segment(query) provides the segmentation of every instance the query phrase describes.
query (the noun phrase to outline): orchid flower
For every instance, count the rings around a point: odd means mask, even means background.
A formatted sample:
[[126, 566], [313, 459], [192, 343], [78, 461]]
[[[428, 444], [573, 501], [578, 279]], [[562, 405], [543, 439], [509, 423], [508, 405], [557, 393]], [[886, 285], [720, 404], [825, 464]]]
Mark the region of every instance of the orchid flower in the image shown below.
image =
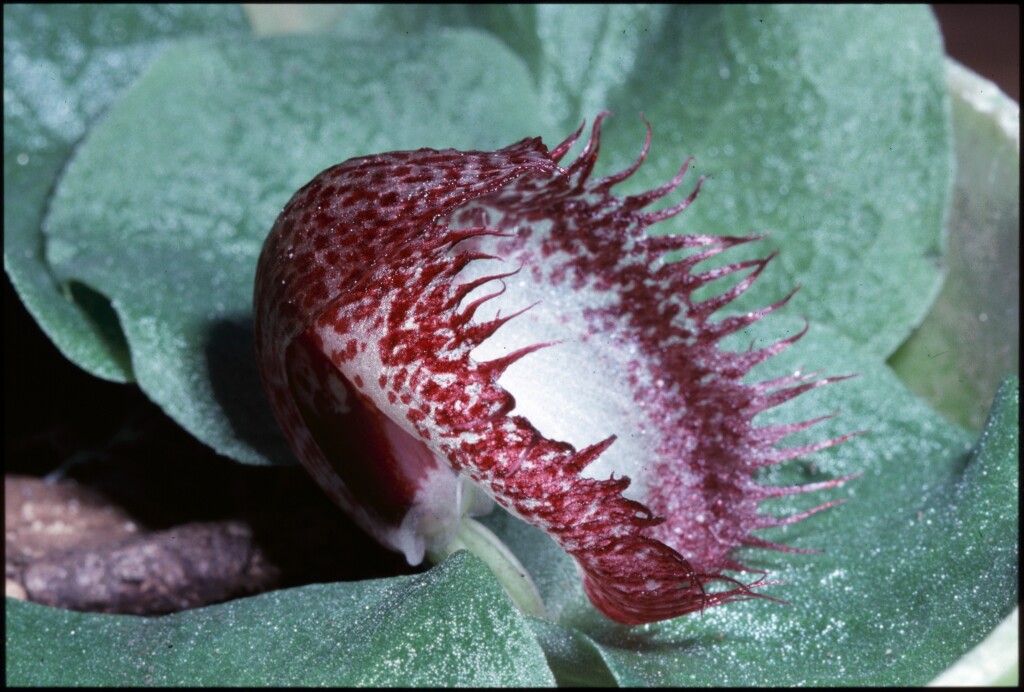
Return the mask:
[[[650, 149], [651, 127], [640, 157], [626, 171], [600, 178], [591, 177], [600, 145], [601, 113], [580, 156], [566, 168], [559, 165], [584, 127], [550, 150], [535, 137], [492, 152], [419, 149], [352, 159], [321, 172], [293, 196], [276, 221], [261, 254], [255, 284], [256, 340], [262, 378], [276, 416], [295, 454], [332, 499], [381, 543], [404, 554], [412, 565], [459, 544], [459, 527], [496, 504], [545, 531], [576, 560], [590, 601], [606, 616], [626, 625], [652, 622], [763, 594], [723, 573], [748, 569], [732, 556], [739, 545], [796, 550], [755, 537], [754, 530], [796, 522], [841, 500], [783, 517], [758, 513], [763, 499], [834, 487], [849, 477], [800, 486], [769, 486], [755, 480], [758, 470], [842, 442], [847, 436], [798, 447], [778, 446], [783, 438], [829, 417], [759, 428], [753, 421], [759, 413], [836, 379], [796, 373], [755, 384], [743, 381], [752, 368], [798, 340], [804, 331], [757, 350], [723, 351], [720, 341], [785, 305], [791, 294], [758, 310], [715, 320], [713, 315], [750, 287], [772, 256], [700, 270], [701, 262], [757, 236], [648, 235], [648, 228], [677, 215], [695, 200], [703, 178], [684, 200], [657, 211], [648, 208], [682, 184], [689, 159], [670, 182], [643, 194], [617, 197], [611, 189], [637, 171]], [[732, 274], [742, 278], [715, 296], [697, 299], [697, 290]]]

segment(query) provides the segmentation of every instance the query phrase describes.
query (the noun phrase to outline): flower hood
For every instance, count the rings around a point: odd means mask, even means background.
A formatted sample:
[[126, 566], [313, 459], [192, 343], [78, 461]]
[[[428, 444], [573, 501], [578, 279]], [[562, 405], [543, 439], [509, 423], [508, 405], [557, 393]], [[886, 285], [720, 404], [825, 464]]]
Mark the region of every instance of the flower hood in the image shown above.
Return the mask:
[[[711, 317], [751, 285], [772, 257], [700, 269], [701, 262], [757, 236], [648, 235], [648, 227], [681, 213], [695, 198], [700, 186], [673, 207], [648, 209], [681, 183], [690, 161], [667, 184], [643, 194], [616, 197], [611, 188], [635, 172], [648, 152], [652, 133], [634, 166], [603, 179], [590, 176], [598, 155], [602, 112], [581, 155], [568, 168], [558, 166], [583, 129], [551, 150], [535, 137], [493, 152], [420, 149], [356, 158], [325, 170], [295, 194], [276, 221], [260, 257], [255, 286], [256, 340], [261, 373], [273, 410], [298, 458], [335, 502], [378, 540], [418, 564], [426, 551], [447, 545], [464, 514], [485, 511], [484, 495], [550, 535], [578, 562], [587, 595], [601, 612], [624, 624], [649, 623], [757, 594], [722, 571], [746, 569], [730, 555], [741, 544], [791, 550], [753, 536], [756, 529], [797, 521], [835, 502], [784, 518], [758, 513], [760, 500], [838, 485], [844, 478], [803, 486], [764, 486], [753, 480], [757, 470], [841, 442], [844, 437], [794, 449], [778, 446], [784, 437], [824, 419], [764, 427], [753, 425], [755, 415], [832, 380], [796, 374], [755, 384], [743, 381], [751, 368], [794, 343], [802, 332], [758, 350], [726, 352], [719, 341], [784, 305], [789, 296], [754, 312], [717, 319]], [[696, 299], [698, 288], [735, 273], [740, 280], [714, 297]], [[727, 590], [706, 591], [712, 581], [726, 582]]]

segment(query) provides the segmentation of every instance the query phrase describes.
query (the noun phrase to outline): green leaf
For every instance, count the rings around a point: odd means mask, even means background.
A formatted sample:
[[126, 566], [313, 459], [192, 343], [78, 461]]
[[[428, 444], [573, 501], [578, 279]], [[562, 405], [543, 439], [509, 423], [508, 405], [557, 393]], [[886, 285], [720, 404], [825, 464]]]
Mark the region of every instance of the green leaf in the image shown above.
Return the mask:
[[[85, 282], [111, 299], [131, 348], [136, 377], [142, 389], [184, 427], [222, 453], [245, 462], [292, 461], [270, 412], [257, 375], [251, 321], [252, 289], [258, 253], [275, 218], [293, 192], [327, 166], [354, 156], [424, 146], [493, 149], [531, 133], [530, 118], [535, 109], [525, 72], [499, 43], [484, 34], [464, 32], [394, 43], [354, 42], [308, 37], [235, 42], [231, 44], [187, 43], [167, 51], [93, 132], [66, 170], [47, 221], [47, 258], [57, 277]], [[501, 72], [503, 80], [490, 86], [490, 75]]]
[[41, 223], [54, 183], [77, 141], [105, 110], [134, 81], [166, 46], [162, 39], [182, 35], [240, 33], [248, 30], [239, 7], [213, 6], [4, 5], [4, 266], [15, 288], [31, 314], [66, 357], [94, 375], [123, 383], [133, 377], [125, 340], [107, 299], [79, 281], [61, 282], [52, 275], [44, 259]]
[[125, 685], [248, 686], [318, 685], [347, 686], [551, 686], [555, 682], [526, 617], [519, 614], [485, 566], [470, 554], [462, 551], [424, 575], [289, 589], [209, 607], [153, 618], [78, 613], [7, 599], [7, 683], [12, 685], [95, 686]]
[[[796, 445], [866, 429], [870, 432], [764, 475], [765, 484], [807, 483], [855, 473], [864, 474], [839, 489], [776, 501], [765, 509], [783, 516], [838, 497], [848, 502], [792, 526], [761, 532], [763, 538], [800, 548], [824, 549], [824, 553], [808, 555], [749, 549], [740, 554], [741, 563], [768, 571], [768, 580], [784, 582], [763, 591], [792, 605], [753, 601], [709, 610], [703, 614], [636, 628], [618, 626], [598, 614], [586, 601], [572, 563], [545, 534], [501, 514], [484, 520], [515, 551], [536, 582], [554, 618], [595, 642], [615, 680], [624, 685], [749, 685], [924, 684], [983, 639], [1013, 608], [1017, 599], [1018, 521], [1017, 385], [1015, 377], [1001, 389], [983, 436], [971, 453], [970, 436], [926, 407], [868, 352], [827, 329], [815, 326], [802, 341], [763, 367], [756, 379], [793, 371], [824, 368], [828, 374], [859, 373], [858, 377], [815, 390], [764, 416], [763, 423], [802, 420], [842, 407], [840, 416], [786, 442]], [[776, 317], [736, 341], [755, 338], [758, 346], [803, 327], [794, 320]]]
[[530, 68], [543, 110], [539, 121], [545, 138], [555, 139], [605, 107], [619, 114], [619, 122], [609, 127], [602, 144], [603, 171], [623, 168], [636, 157], [643, 135], [635, 114], [641, 110], [654, 127], [654, 146], [646, 165], [621, 189], [634, 192], [671, 179], [686, 155], [696, 156], [698, 173], [711, 175], [701, 199], [671, 228], [703, 233], [728, 234], [769, 233], [768, 241], [748, 250], [758, 256], [780, 248], [777, 264], [762, 277], [758, 293], [742, 298], [737, 309], [748, 311], [803, 284], [790, 309], [836, 329], [882, 356], [892, 353], [923, 318], [940, 287], [943, 233], [953, 178], [951, 132], [940, 37], [934, 20], [925, 7], [699, 6], [560, 6], [358, 7], [341, 17], [339, 30], [350, 36], [385, 31], [401, 38], [445, 26], [472, 26], [487, 29], [506, 42]]
[[588, 637], [580, 631], [564, 627], [550, 621], [531, 617], [530, 623], [536, 636], [546, 655], [548, 664], [554, 675], [559, 687], [617, 687], [617, 681], [605, 662], [600, 648]]

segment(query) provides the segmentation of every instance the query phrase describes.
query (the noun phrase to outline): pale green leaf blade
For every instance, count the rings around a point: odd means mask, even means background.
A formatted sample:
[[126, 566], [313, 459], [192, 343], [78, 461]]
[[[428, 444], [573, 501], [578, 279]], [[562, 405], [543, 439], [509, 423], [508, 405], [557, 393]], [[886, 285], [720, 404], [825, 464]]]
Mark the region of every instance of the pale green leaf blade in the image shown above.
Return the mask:
[[53, 276], [43, 256], [42, 218], [56, 179], [77, 141], [105, 110], [154, 60], [172, 36], [244, 33], [248, 27], [238, 6], [214, 6], [4, 5], [4, 267], [20, 297], [45, 332], [68, 358], [94, 375], [116, 381], [132, 380], [130, 357], [116, 317], [105, 298], [80, 282], [63, 283]]
[[548, 665], [560, 687], [617, 687], [617, 682], [604, 660], [603, 653], [593, 640], [581, 631], [564, 627], [549, 620], [531, 617], [530, 623], [547, 659]]

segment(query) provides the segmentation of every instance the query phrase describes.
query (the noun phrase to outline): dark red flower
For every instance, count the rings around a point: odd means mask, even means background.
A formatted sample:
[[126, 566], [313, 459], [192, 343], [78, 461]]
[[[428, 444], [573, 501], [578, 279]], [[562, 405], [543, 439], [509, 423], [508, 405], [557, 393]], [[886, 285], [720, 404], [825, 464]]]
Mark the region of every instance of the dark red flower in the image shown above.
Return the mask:
[[[255, 282], [257, 355], [273, 409], [299, 459], [334, 500], [378, 540], [415, 562], [451, 541], [463, 513], [481, 509], [479, 488], [510, 512], [547, 532], [578, 562], [589, 598], [606, 615], [627, 625], [661, 620], [756, 594], [721, 572], [746, 569], [729, 556], [738, 545], [791, 549], [752, 536], [755, 529], [797, 521], [835, 502], [787, 518], [758, 514], [760, 500], [834, 486], [847, 479], [779, 488], [754, 482], [756, 470], [835, 444], [845, 437], [798, 448], [778, 448], [780, 440], [823, 419], [760, 428], [751, 422], [758, 413], [833, 380], [794, 375], [751, 385], [742, 380], [751, 368], [795, 342], [803, 332], [759, 350], [724, 352], [718, 342], [785, 304], [789, 296], [757, 311], [712, 321], [712, 315], [749, 287], [772, 257], [699, 270], [701, 261], [757, 238], [698, 235], [648, 236], [647, 227], [678, 214], [693, 201], [700, 186], [674, 207], [644, 211], [681, 184], [689, 160], [669, 183], [644, 194], [617, 198], [610, 189], [636, 171], [648, 152], [651, 133], [636, 164], [616, 175], [593, 179], [603, 112], [582, 155], [566, 169], [558, 165], [583, 128], [550, 151], [537, 137], [492, 152], [419, 149], [353, 159], [323, 171], [291, 198], [265, 242]], [[695, 300], [694, 291], [722, 277], [746, 270], [745, 278], [715, 297]], [[705, 591], [714, 580], [728, 582], [730, 590]], [[665, 254], [687, 251], [679, 261], [665, 261]]]

